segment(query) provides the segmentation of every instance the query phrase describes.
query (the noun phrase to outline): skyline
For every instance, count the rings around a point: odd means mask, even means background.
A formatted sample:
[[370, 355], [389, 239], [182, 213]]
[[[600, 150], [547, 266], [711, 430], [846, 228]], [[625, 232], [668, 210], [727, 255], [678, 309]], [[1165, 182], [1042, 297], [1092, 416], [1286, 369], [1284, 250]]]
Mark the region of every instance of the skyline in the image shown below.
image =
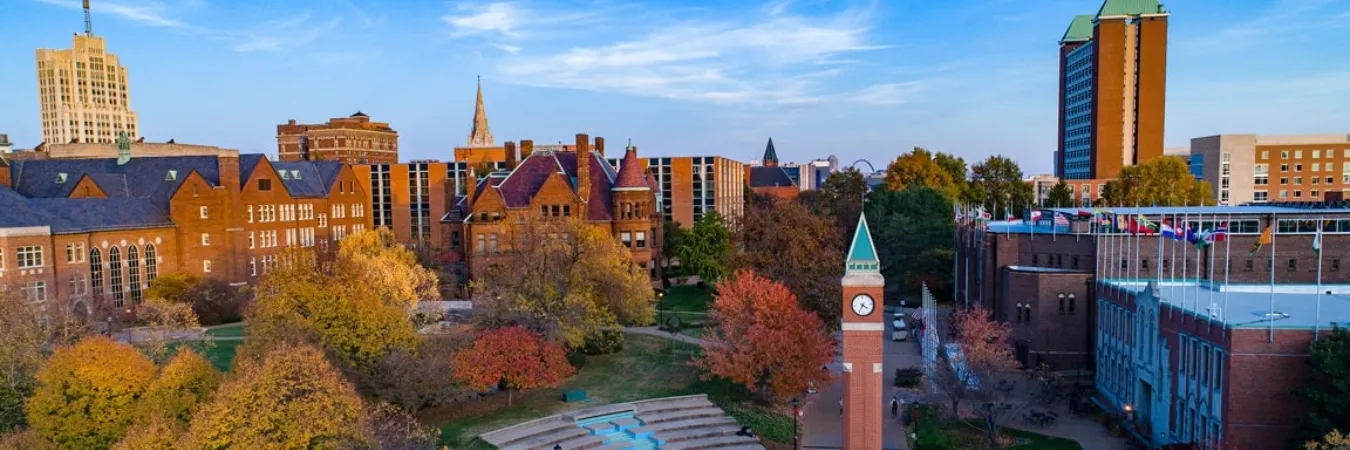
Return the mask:
[[[1054, 0], [1031, 12], [1011, 0], [985, 0], [954, 5], [916, 2], [697, 2], [681, 8], [637, 7], [607, 2], [544, 2], [396, 5], [391, 2], [351, 0], [236, 4], [228, 13], [210, 1], [93, 0], [93, 28], [129, 70], [132, 108], [138, 112], [146, 140], [205, 144], [276, 155], [275, 126], [286, 121], [317, 122], [362, 111], [399, 131], [401, 159], [452, 159], [451, 148], [463, 145], [472, 120], [475, 76], [482, 74], [488, 118], [497, 141], [568, 141], [575, 132], [633, 141], [646, 156], [717, 155], [744, 161], [758, 159], [771, 135], [782, 160], [802, 162], [836, 153], [846, 163], [865, 158], [880, 167], [914, 145], [959, 155], [972, 162], [998, 152], [1019, 161], [1027, 175], [1051, 172], [1056, 133], [1057, 41], [1074, 15], [1096, 12], [1101, 0]], [[1219, 1], [1164, 2], [1171, 11], [1166, 146], [1184, 146], [1194, 137], [1225, 133], [1344, 133], [1350, 114], [1338, 101], [1350, 97], [1350, 51], [1334, 48], [1350, 37], [1350, 5], [1329, 0]], [[6, 33], [16, 42], [0, 50], [13, 69], [0, 73], [10, 104], [0, 110], [0, 129], [21, 149], [40, 142], [34, 50], [70, 47], [70, 34], [84, 29], [79, 0], [31, 0], [7, 4], [21, 17]]]

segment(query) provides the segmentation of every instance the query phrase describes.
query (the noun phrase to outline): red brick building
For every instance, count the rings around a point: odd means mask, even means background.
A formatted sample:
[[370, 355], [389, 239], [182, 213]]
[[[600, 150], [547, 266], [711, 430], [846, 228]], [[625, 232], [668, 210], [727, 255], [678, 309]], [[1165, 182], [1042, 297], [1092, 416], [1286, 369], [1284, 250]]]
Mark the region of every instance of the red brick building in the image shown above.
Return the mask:
[[299, 124], [294, 120], [290, 120], [285, 124], [277, 125], [278, 159], [282, 161], [316, 161], [325, 160], [338, 161], [348, 164], [392, 164], [398, 162], [398, 134], [388, 123], [371, 121], [368, 115], [359, 111], [349, 117], [343, 118], [333, 118], [322, 124]]
[[242, 285], [254, 282], [275, 264], [275, 253], [288, 246], [325, 248], [346, 235], [367, 228], [366, 191], [349, 166], [336, 161], [273, 162], [260, 155], [210, 147], [177, 145], [174, 151], [184, 156], [149, 156], [163, 153], [158, 144], [76, 144], [78, 152], [53, 146], [52, 152], [32, 155], [43, 159], [16, 159], [0, 164], [0, 233], [0, 285], [19, 286], [33, 301], [68, 301], [97, 319], [128, 314], [141, 299], [145, 288], [159, 274], [180, 271]]
[[771, 137], [766, 146], [760, 166], [746, 166], [746, 182], [751, 191], [758, 194], [781, 200], [790, 200], [795, 198], [800, 191], [798, 185], [784, 169], [779, 166], [779, 161]]

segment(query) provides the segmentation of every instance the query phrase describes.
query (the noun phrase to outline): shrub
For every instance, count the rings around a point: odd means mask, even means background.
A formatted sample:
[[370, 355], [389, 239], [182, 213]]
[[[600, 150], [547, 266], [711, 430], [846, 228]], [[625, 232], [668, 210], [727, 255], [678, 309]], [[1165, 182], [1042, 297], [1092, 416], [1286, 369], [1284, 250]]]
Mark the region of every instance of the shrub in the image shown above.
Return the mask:
[[615, 329], [608, 329], [600, 331], [586, 339], [582, 348], [582, 352], [587, 355], [599, 355], [615, 353], [621, 351], [624, 345], [625, 339], [621, 330]]
[[579, 370], [585, 366], [586, 362], [586, 355], [581, 352], [571, 352], [567, 354], [567, 359], [568, 363]]
[[913, 388], [917, 387], [922, 378], [922, 374], [921, 370], [913, 368], [907, 368], [903, 369], [896, 369], [895, 374], [894, 384], [896, 387], [907, 388]]

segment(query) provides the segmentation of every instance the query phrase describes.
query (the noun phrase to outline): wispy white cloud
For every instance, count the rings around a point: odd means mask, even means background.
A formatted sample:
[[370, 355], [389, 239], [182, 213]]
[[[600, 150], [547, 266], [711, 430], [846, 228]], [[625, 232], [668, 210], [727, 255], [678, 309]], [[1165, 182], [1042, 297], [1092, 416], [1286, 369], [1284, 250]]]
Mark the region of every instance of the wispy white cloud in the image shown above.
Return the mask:
[[[175, 17], [175, 13], [181, 13], [183, 9], [200, 9], [207, 6], [204, 0], [188, 0], [172, 5], [153, 0], [94, 1], [91, 8], [95, 15], [104, 13], [146, 26], [169, 29], [184, 34], [199, 36], [212, 40], [224, 42], [233, 50], [241, 52], [276, 51], [304, 46], [335, 30], [341, 21], [341, 16], [324, 21], [311, 20], [310, 14], [301, 14], [288, 19], [270, 22], [244, 29], [224, 29], [200, 26]], [[34, 0], [41, 3], [72, 9], [82, 9], [81, 0]], [[340, 0], [359, 13], [364, 23], [376, 22], [348, 0]]]
[[[91, 5], [91, 10], [101, 13], [108, 13], [120, 18], [150, 26], [172, 28], [180, 28], [188, 25], [168, 16], [168, 8], [165, 4], [155, 1], [127, 2], [104, 2], [100, 1]], [[37, 2], [73, 9], [79, 9], [83, 8], [81, 0], [36, 0]]]
[[1276, 0], [1272, 6], [1261, 12], [1254, 15], [1253, 19], [1231, 25], [1214, 32], [1192, 37], [1181, 42], [1181, 49], [1200, 52], [1247, 51], [1261, 43], [1272, 44], [1283, 38], [1306, 36], [1313, 30], [1345, 25], [1343, 20], [1350, 16], [1350, 12], [1339, 16], [1326, 11], [1326, 7], [1334, 4], [1336, 0]]
[[375, 17], [368, 13], [367, 10], [361, 7], [353, 0], [336, 0], [351, 13], [362, 26], [368, 28], [382, 25], [385, 21], [385, 17]]
[[[898, 104], [921, 83], [832, 83], [849, 76], [849, 68], [857, 64], [849, 56], [890, 48], [869, 39], [874, 19], [871, 8], [853, 8], [827, 15], [809, 16], [793, 13], [789, 1], [775, 1], [747, 20], [731, 20], [726, 12], [711, 18], [643, 21], [640, 28], [594, 12], [565, 16], [606, 22], [607, 36], [619, 36], [620, 40], [566, 42], [534, 40], [525, 52], [520, 46], [505, 47], [501, 43], [490, 44], [507, 52], [496, 68], [509, 81], [532, 86], [578, 89], [674, 99], [724, 103], [805, 104], [828, 102], [854, 102], [872, 104]], [[483, 6], [463, 6], [444, 18], [457, 36], [491, 35], [515, 42], [530, 41], [521, 32], [534, 27], [521, 25], [542, 17], [556, 16], [550, 12], [529, 10], [518, 4], [496, 3]]]
[[321, 22], [311, 21], [310, 15], [306, 13], [283, 20], [265, 23], [251, 29], [226, 34], [234, 43], [230, 46], [234, 51], [243, 52], [278, 51], [303, 46], [336, 29], [341, 24], [341, 18], [337, 17]]
[[522, 47], [514, 45], [506, 44], [495, 43], [491, 45], [509, 54], [514, 55], [519, 54], [523, 49]]

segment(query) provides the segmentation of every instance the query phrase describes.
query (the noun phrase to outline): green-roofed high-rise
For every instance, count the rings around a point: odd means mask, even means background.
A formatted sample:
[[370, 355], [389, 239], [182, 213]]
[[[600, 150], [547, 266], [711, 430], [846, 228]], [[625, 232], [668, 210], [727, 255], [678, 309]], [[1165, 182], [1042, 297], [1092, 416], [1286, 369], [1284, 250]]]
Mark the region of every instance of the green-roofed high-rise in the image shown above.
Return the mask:
[[[1169, 11], [1157, 0], [1105, 0], [1094, 14], [1079, 15], [1072, 19], [1060, 40], [1059, 140], [1055, 160], [1056, 176], [1068, 180], [1114, 179], [1123, 167], [1141, 164], [1163, 155], [1168, 26]], [[1101, 196], [1089, 182], [1085, 187], [1089, 198]]]

